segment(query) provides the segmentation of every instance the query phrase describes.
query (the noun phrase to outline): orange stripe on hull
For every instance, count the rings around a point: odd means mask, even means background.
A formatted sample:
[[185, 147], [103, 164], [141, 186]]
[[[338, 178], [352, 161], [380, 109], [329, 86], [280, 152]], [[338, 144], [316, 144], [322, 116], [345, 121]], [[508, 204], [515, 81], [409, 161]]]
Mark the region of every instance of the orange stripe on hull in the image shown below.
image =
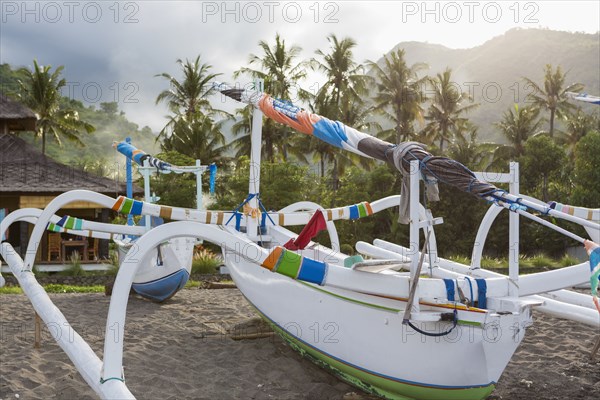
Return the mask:
[[282, 247], [277, 246], [272, 252], [271, 252], [263, 262], [262, 265], [263, 267], [273, 271], [277, 263], [281, 256], [283, 250]]

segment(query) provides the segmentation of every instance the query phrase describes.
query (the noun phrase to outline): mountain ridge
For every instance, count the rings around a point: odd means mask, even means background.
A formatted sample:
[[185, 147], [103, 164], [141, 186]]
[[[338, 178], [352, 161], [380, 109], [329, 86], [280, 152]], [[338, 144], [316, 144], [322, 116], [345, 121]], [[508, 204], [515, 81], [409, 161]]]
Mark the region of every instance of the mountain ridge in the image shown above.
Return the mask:
[[[467, 115], [480, 129], [480, 139], [490, 141], [503, 142], [503, 138], [493, 124], [501, 119], [503, 112], [516, 103], [526, 103], [526, 95], [531, 92], [531, 88], [526, 87], [523, 77], [527, 77], [539, 84], [543, 83], [544, 69], [545, 65], [560, 66], [567, 74], [567, 84], [578, 82], [585, 86], [585, 92], [596, 95], [600, 94], [600, 31], [594, 34], [560, 31], [536, 28], [513, 28], [503, 34], [490, 39], [479, 46], [465, 49], [453, 49], [442, 45], [415, 41], [401, 42], [394, 46], [388, 54], [400, 48], [405, 49], [405, 58], [408, 65], [423, 62], [429, 65], [428, 75], [433, 76], [444, 71], [447, 66], [452, 69], [453, 81], [465, 91], [472, 94], [475, 102], [480, 103], [479, 107]], [[595, 110], [584, 105], [586, 111]]]

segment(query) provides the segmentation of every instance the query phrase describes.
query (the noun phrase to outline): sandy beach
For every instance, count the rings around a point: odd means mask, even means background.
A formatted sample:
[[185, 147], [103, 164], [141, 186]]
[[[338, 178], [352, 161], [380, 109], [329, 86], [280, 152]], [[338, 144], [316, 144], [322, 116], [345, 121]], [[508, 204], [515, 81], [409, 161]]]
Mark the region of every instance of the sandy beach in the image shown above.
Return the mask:
[[[186, 289], [165, 304], [158, 305], [136, 297], [129, 299], [124, 357], [125, 375], [129, 388], [140, 399], [373, 399], [302, 358], [275, 336], [250, 340], [231, 340], [231, 333], [247, 333], [254, 330], [239, 327], [255, 324], [255, 313], [237, 289]], [[589, 352], [598, 334], [590, 327], [553, 318], [535, 312], [535, 325], [529, 329], [523, 342], [502, 376], [491, 399], [600, 399], [600, 357], [590, 362]], [[96, 397], [45, 329], [41, 349], [34, 349], [34, 311], [24, 295], [1, 295], [0, 300], [0, 399], [68, 399], [92, 399]], [[55, 294], [50, 296], [72, 325], [101, 357], [103, 349], [103, 338], [109, 299], [102, 294]]]

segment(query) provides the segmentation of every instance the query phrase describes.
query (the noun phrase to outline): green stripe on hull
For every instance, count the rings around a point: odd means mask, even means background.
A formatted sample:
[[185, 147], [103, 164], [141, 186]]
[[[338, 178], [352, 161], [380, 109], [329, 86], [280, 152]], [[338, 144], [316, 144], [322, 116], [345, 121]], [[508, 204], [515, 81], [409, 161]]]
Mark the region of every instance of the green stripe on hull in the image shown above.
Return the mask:
[[404, 383], [369, 373], [335, 359], [304, 343], [288, 333], [255, 308], [259, 315], [296, 351], [316, 364], [350, 384], [364, 391], [387, 399], [400, 400], [413, 400], [417, 399], [438, 400], [477, 400], [484, 399], [491, 394], [495, 386], [491, 384], [485, 387], [449, 389], [420, 386], [416, 384]]
[[276, 272], [280, 274], [285, 275], [292, 278], [292, 279], [296, 279], [300, 266], [302, 258], [300, 255], [290, 251], [284, 249], [276, 268]]

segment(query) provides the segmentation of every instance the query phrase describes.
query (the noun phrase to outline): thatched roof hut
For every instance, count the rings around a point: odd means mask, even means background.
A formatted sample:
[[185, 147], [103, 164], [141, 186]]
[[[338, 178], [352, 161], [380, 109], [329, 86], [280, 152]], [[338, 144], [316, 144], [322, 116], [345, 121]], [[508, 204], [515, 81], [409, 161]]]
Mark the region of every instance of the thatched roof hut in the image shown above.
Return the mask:
[[[74, 167], [68, 166], [60, 163], [43, 154], [33, 146], [13, 134], [0, 134], [0, 199], [9, 195], [54, 197], [64, 192], [77, 189], [91, 190], [112, 196], [125, 193], [125, 185], [114, 180], [94, 175]], [[22, 200], [20, 208], [33, 206], [40, 207], [42, 204], [23, 204]], [[141, 189], [136, 188], [136, 194], [142, 194]]]
[[[125, 184], [107, 178], [94, 175], [79, 169], [62, 164], [45, 155], [19, 137], [9, 133], [0, 133], [0, 218], [15, 210], [23, 208], [44, 208], [58, 195], [64, 192], [77, 189], [91, 190], [115, 197], [126, 192]], [[99, 208], [96, 204], [83, 201], [71, 203], [56, 213], [60, 215], [68, 215], [98, 221], [109, 222], [111, 210]], [[8, 233], [8, 241], [23, 255], [28, 243], [33, 226], [25, 222], [12, 225]], [[45, 233], [35, 263], [64, 262], [66, 253], [59, 249], [56, 256], [52, 257], [48, 233]], [[108, 258], [108, 244], [105, 240], [98, 243], [90, 240], [84, 259], [90, 261]], [[143, 193], [142, 189], [134, 185], [134, 194], [138, 195]]]
[[37, 116], [34, 112], [22, 104], [9, 98], [0, 92], [0, 134], [18, 131], [33, 131], [36, 127]]

